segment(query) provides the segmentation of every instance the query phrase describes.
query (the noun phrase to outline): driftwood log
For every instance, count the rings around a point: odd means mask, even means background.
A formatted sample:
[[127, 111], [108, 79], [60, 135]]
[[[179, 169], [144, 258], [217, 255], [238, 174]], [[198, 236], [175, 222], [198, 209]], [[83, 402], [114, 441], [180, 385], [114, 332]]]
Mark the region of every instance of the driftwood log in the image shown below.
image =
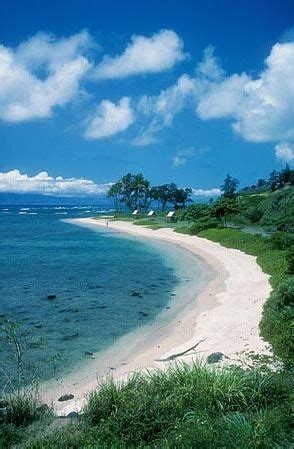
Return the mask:
[[195, 352], [196, 347], [200, 344], [206, 340], [206, 338], [199, 340], [194, 346], [193, 346], [182, 352], [177, 353], [170, 356], [164, 359], [155, 359], [156, 362], [166, 362], [171, 361], [175, 359], [184, 355], [189, 355], [187, 354], [191, 351], [193, 351]]

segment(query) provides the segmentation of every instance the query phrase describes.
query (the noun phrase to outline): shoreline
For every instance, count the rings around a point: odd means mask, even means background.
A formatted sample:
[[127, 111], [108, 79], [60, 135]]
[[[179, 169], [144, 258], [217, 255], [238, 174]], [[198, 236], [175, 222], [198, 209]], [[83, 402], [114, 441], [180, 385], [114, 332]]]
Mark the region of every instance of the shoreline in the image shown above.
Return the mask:
[[[267, 345], [259, 335], [259, 324], [263, 305], [272, 290], [268, 281], [269, 276], [264, 273], [256, 262], [256, 258], [236, 250], [223, 247], [219, 244], [199, 237], [175, 233], [171, 228], [162, 228], [157, 231], [128, 222], [110, 221], [108, 228], [120, 232], [140, 237], [163, 241], [178, 245], [203, 260], [214, 269], [215, 276], [199, 294], [195, 294], [197, 300], [187, 305], [173, 319], [162, 326], [156, 321], [120, 338], [112, 347], [103, 351], [99, 358], [86, 363], [83, 372], [78, 371], [57, 381], [48, 381], [43, 384], [42, 400], [53, 403], [58, 415], [65, 415], [74, 410], [80, 410], [84, 402], [86, 394], [99, 386], [98, 379], [102, 380], [111, 374], [115, 380], [122, 380], [133, 372], [147, 369], [165, 368], [170, 364], [162, 360], [184, 351], [201, 341], [196, 350], [196, 357], [205, 357], [214, 352], [222, 352], [232, 360], [241, 362], [246, 359], [245, 353], [251, 351], [258, 353], [268, 353]], [[107, 227], [106, 219], [81, 218], [69, 220], [71, 223], [92, 228]], [[57, 401], [57, 397], [71, 393], [76, 397], [64, 403]], [[195, 357], [195, 353], [176, 358], [179, 361], [191, 362]], [[110, 371], [99, 372], [99, 363], [105, 366], [110, 364]], [[111, 360], [116, 360], [116, 366], [112, 367]]]

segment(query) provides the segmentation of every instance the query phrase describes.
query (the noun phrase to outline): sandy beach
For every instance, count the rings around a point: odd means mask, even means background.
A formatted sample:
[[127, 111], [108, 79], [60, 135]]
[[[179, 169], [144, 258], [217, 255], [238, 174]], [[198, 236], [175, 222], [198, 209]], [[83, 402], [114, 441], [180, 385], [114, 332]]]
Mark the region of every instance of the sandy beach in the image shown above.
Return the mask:
[[[57, 382], [46, 382], [41, 390], [42, 398], [48, 402], [53, 402], [57, 413], [65, 415], [73, 410], [78, 410], [82, 407], [86, 394], [98, 386], [108, 373], [121, 380], [134, 371], [145, 369], [164, 368], [171, 362], [163, 361], [168, 357], [186, 350], [201, 341], [195, 352], [176, 358], [190, 363], [195, 357], [201, 357], [205, 360], [208, 355], [214, 352], [222, 352], [228, 357], [227, 361], [239, 363], [246, 361], [246, 354], [251, 351], [258, 353], [268, 353], [268, 345], [259, 336], [259, 322], [261, 318], [262, 308], [271, 291], [268, 275], [264, 274], [256, 262], [256, 258], [245, 254], [240, 251], [226, 248], [217, 243], [199, 237], [176, 233], [170, 228], [153, 230], [124, 221], [109, 221], [108, 228], [135, 236], [164, 241], [178, 245], [201, 258], [214, 269], [215, 277], [199, 296], [195, 294], [195, 301], [187, 306], [172, 320], [163, 326], [152, 325], [121, 338], [113, 347], [101, 354], [98, 359], [90, 360], [81, 371], [77, 372], [68, 378], [61, 379]], [[89, 218], [71, 220], [75, 224], [94, 228], [108, 225], [106, 221]], [[65, 393], [74, 395], [74, 399], [66, 402], [57, 402], [58, 397]], [[99, 365], [108, 367], [108, 371], [99, 369]]]

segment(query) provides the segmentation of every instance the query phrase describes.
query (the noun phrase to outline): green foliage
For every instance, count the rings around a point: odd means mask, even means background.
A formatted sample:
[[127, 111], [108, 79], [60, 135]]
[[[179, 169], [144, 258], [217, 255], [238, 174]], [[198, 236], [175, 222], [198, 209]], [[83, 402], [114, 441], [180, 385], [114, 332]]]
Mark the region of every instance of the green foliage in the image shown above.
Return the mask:
[[272, 191], [274, 191], [282, 187], [281, 183], [281, 179], [280, 174], [277, 170], [273, 170], [270, 174], [269, 179], [269, 184]]
[[190, 205], [184, 209], [179, 212], [177, 216], [178, 220], [187, 221], [195, 221], [201, 218], [208, 216], [211, 212], [211, 206], [207, 204], [196, 203], [191, 205]]
[[286, 188], [275, 192], [265, 197], [260, 197], [259, 209], [261, 210], [263, 214], [260, 224], [263, 226], [268, 226], [272, 227], [275, 226], [281, 228], [294, 228], [294, 191], [293, 187], [289, 188]]
[[234, 178], [229, 174], [227, 174], [227, 175], [222, 186], [221, 185], [221, 189], [223, 193], [223, 197], [228, 198], [234, 198], [239, 182], [240, 181], [235, 178]]
[[164, 211], [169, 203], [173, 203], [175, 195], [177, 188], [176, 184], [172, 183], [168, 184], [166, 184], [152, 187], [151, 190], [151, 198], [156, 201], [157, 201], [160, 206], [161, 206], [161, 210]]
[[0, 405], [0, 447], [11, 447], [11, 445], [20, 441], [24, 438], [27, 426], [46, 418], [48, 420], [52, 415], [52, 410], [47, 406], [41, 403], [38, 393], [38, 371], [35, 366], [33, 368], [28, 358], [26, 350], [27, 342], [21, 335], [21, 328], [15, 323], [5, 321], [1, 328], [1, 341], [8, 350], [8, 355], [15, 363], [13, 370], [9, 370], [4, 366], [0, 366], [1, 372], [5, 380], [2, 386]]
[[294, 226], [294, 189], [291, 187], [286, 187], [273, 192], [269, 191], [262, 192], [262, 189], [258, 189], [258, 191], [240, 192], [240, 196], [238, 197], [239, 209], [235, 209], [235, 211], [229, 212], [228, 220], [233, 223], [238, 224], [250, 225], [251, 224], [258, 224], [258, 226], [264, 226], [270, 229], [284, 228], [290, 231]]
[[169, 183], [171, 184], [166, 184], [152, 187], [150, 191], [150, 196], [153, 200], [157, 201], [162, 211], [165, 211], [167, 205], [170, 204], [176, 209], [185, 207], [186, 203], [190, 201], [190, 197], [192, 194], [192, 188], [178, 188], [175, 183]]
[[192, 189], [191, 188], [187, 188], [181, 189], [183, 188], [177, 188], [173, 200], [174, 209], [183, 208], [186, 206], [186, 203], [191, 201], [190, 196], [191, 198], [192, 193]]
[[287, 250], [286, 254], [287, 272], [289, 274], [294, 275], [294, 245], [293, 245]]
[[270, 242], [272, 245], [273, 249], [285, 250], [289, 249], [293, 244], [294, 246], [294, 234], [280, 231], [273, 233], [270, 238]]
[[200, 218], [194, 223], [191, 225], [190, 229], [190, 233], [191, 235], [195, 235], [199, 233], [200, 231], [208, 229], [217, 228], [221, 227], [221, 223], [220, 222], [217, 218], [207, 216], [209, 217], [204, 217]]
[[285, 363], [289, 364], [293, 363], [294, 345], [294, 335], [293, 331], [294, 317], [294, 279], [293, 277], [286, 280], [279, 285], [278, 289], [273, 291], [269, 299], [264, 306], [264, 313], [260, 325], [261, 331], [264, 337], [271, 342], [275, 353], [281, 357]]
[[192, 225], [184, 223], [185, 224], [180, 223], [182, 224], [177, 224], [175, 228], [174, 229], [175, 232], [186, 234], [190, 234], [191, 228]]
[[263, 215], [262, 211], [257, 207], [253, 206], [251, 206], [244, 210], [244, 215], [245, 217], [249, 222], [254, 224], [260, 221]]
[[6, 413], [0, 416], [0, 423], [5, 423], [12, 424], [16, 426], [21, 426], [26, 425], [38, 419], [47, 412], [48, 414], [50, 409], [42, 407], [40, 400], [36, 394], [29, 394], [26, 392], [22, 392], [24, 393], [18, 395], [14, 394], [10, 394], [5, 397], [5, 403]]
[[290, 444], [289, 437], [290, 394], [291, 390], [290, 377], [287, 373], [270, 373], [262, 374], [255, 370], [244, 370], [238, 367], [229, 367], [222, 369], [212, 369], [195, 362], [191, 367], [185, 364], [175, 365], [164, 372], [160, 371], [144, 374], [135, 374], [125, 382], [118, 384], [111, 380], [102, 386], [100, 390], [92, 393], [84, 410], [85, 414], [78, 424], [64, 427], [60, 430], [36, 439], [29, 447], [33, 449], [50, 448], [128, 448], [136, 447], [179, 448], [252, 448], [281, 447], [285, 444]]
[[136, 225], [141, 226], [147, 226], [151, 224], [153, 222], [148, 218], [141, 218], [137, 220], [133, 223]]
[[144, 212], [146, 212], [150, 205], [152, 200], [157, 201], [160, 206], [162, 211], [165, 211], [167, 205], [172, 204], [175, 209], [185, 207], [186, 203], [189, 202], [192, 194], [192, 188], [178, 188], [175, 183], [166, 184], [158, 186], [151, 187], [150, 183], [141, 173], [137, 174], [128, 173], [111, 186], [107, 194], [112, 201], [116, 211], [116, 213], [138, 210]]
[[118, 181], [111, 186], [108, 192], [108, 197], [112, 199], [116, 211], [120, 211], [124, 208], [130, 211], [137, 209], [145, 211], [148, 207], [150, 203], [150, 184], [148, 180], [144, 178], [142, 174], [133, 174], [129, 173], [124, 176]]
[[231, 198], [221, 197], [213, 204], [212, 209], [211, 215], [215, 216], [217, 218], [222, 218], [230, 214], [237, 213], [239, 210], [239, 206], [237, 201], [235, 198]]

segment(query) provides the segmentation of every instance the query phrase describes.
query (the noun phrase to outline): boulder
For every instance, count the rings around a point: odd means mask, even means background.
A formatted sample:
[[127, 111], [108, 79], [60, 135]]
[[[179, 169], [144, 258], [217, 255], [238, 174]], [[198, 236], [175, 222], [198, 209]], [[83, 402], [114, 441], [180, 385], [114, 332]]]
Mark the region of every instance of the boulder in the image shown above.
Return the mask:
[[74, 398], [74, 395], [72, 394], [65, 394], [61, 396], [58, 399], [59, 402], [62, 402], [70, 400]]
[[209, 355], [208, 356], [206, 360], [207, 363], [209, 364], [218, 363], [222, 361], [224, 357], [225, 358], [229, 358], [226, 355], [221, 352], [216, 352]]
[[70, 418], [73, 419], [78, 418], [78, 412], [74, 411], [70, 412], [66, 417], [66, 418]]

